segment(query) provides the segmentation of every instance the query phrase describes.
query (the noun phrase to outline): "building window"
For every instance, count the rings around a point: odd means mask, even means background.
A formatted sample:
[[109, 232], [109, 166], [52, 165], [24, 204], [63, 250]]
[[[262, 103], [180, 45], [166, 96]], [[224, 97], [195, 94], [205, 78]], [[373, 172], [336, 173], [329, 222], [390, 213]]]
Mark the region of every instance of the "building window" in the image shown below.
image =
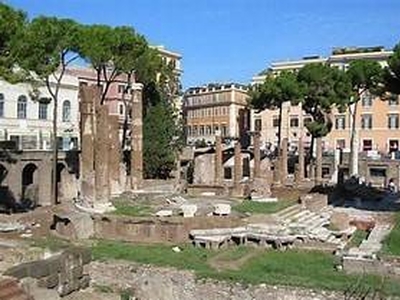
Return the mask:
[[290, 120], [290, 127], [299, 127], [299, 119], [296, 117], [292, 117]]
[[398, 151], [399, 149], [399, 141], [397, 140], [389, 140], [389, 153]]
[[187, 128], [187, 135], [190, 136], [192, 135], [192, 128], [193, 127], [189, 126]]
[[18, 97], [17, 108], [17, 118], [20, 119], [26, 119], [27, 115], [27, 97], [23, 95], [21, 95]]
[[388, 128], [391, 129], [398, 129], [399, 127], [399, 114], [389, 114], [388, 117]]
[[361, 96], [361, 98], [362, 106], [365, 107], [371, 107], [372, 105], [372, 95], [370, 93], [366, 92]]
[[259, 132], [262, 131], [262, 120], [260, 119], [255, 119], [254, 126], [255, 131]]
[[370, 139], [366, 139], [368, 140], [363, 140], [363, 145], [362, 143], [363, 151], [371, 151], [372, 149], [372, 140]]
[[345, 149], [346, 144], [345, 139], [340, 139], [336, 140], [336, 149]]
[[279, 118], [275, 117], [273, 119], [273, 127], [279, 127]]
[[123, 93], [125, 92], [126, 94], [126, 86], [124, 85], [118, 85], [118, 93], [122, 94]]
[[391, 95], [389, 99], [388, 104], [391, 106], [395, 106], [399, 104], [399, 96], [397, 95]]
[[62, 121], [65, 122], [70, 122], [71, 120], [71, 102], [69, 100], [65, 100], [63, 103], [62, 110]]
[[47, 120], [47, 113], [48, 103], [40, 102], [39, 101], [38, 112], [38, 118], [41, 120]]
[[207, 125], [206, 128], [206, 135], [211, 135], [212, 131], [211, 133], [211, 125]]
[[361, 115], [361, 128], [364, 129], [372, 129], [373, 125], [372, 115], [370, 114], [363, 114], [365, 115]]
[[222, 132], [221, 133], [223, 137], [227, 137], [228, 136], [228, 132], [227, 125], [222, 125]]
[[218, 133], [216, 132], [219, 131], [219, 126], [218, 125], [214, 125], [213, 128], [213, 134], [214, 134]]
[[124, 105], [123, 104], [119, 104], [119, 114], [122, 115], [124, 114]]
[[343, 115], [339, 115], [335, 117], [335, 129], [345, 129], [345, 116]]
[[192, 134], [193, 136], [197, 136], [198, 132], [197, 133], [198, 130], [197, 125], [194, 125], [192, 129]]
[[0, 117], [4, 117], [4, 94], [0, 93]]
[[205, 126], [201, 125], [199, 130], [199, 132], [200, 130], [199, 135], [202, 136], [204, 135], [204, 127]]

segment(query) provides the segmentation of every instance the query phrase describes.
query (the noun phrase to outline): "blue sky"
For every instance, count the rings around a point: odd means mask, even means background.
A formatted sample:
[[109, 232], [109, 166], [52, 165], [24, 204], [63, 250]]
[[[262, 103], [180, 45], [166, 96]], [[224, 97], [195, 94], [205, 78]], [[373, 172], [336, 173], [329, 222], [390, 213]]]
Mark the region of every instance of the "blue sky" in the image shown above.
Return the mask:
[[231, 81], [248, 83], [253, 75], [266, 68], [271, 61], [294, 59], [309, 55], [328, 55], [333, 46], [361, 46], [382, 45], [391, 49], [400, 39], [400, 0], [394, 0], [5, 0], [5, 2], [28, 12], [31, 17], [40, 14], [73, 18], [83, 23], [102, 23], [112, 25], [131, 25], [147, 37], [150, 43], [165, 45], [168, 49], [182, 53], [184, 73], [182, 79], [185, 88], [210, 82], [224, 82]]

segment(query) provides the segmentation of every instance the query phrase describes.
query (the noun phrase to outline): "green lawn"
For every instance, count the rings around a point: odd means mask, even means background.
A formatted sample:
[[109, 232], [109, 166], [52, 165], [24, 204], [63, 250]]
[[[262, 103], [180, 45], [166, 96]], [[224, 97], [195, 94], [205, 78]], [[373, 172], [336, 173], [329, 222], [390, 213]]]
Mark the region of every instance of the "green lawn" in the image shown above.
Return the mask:
[[233, 211], [234, 210], [241, 213], [262, 214], [270, 214], [275, 213], [296, 203], [295, 202], [294, 200], [279, 200], [276, 202], [265, 203], [246, 200], [241, 203], [233, 207]]
[[[228, 280], [254, 284], [265, 283], [269, 284], [298, 286], [317, 289], [338, 290], [346, 290], [350, 285], [354, 285], [360, 277], [347, 275], [334, 269], [334, 257], [326, 253], [315, 251], [288, 251], [284, 252], [272, 251], [260, 251], [251, 257], [241, 265], [239, 269], [227, 269], [219, 272], [209, 264], [210, 259], [218, 255], [223, 257], [224, 263], [231, 258], [233, 262], [239, 257], [243, 257], [246, 251], [257, 251], [254, 249], [241, 247], [218, 251], [213, 251], [186, 246], [182, 246], [183, 251], [179, 253], [173, 252], [170, 246], [158, 245], [141, 245], [104, 241], [98, 241], [93, 248], [94, 258], [102, 260], [111, 259], [119, 259], [135, 261], [140, 263], [174, 267], [181, 269], [194, 270], [199, 277], [209, 277], [222, 280]], [[384, 290], [387, 294], [400, 295], [400, 284], [394, 281], [386, 280]], [[379, 287], [382, 279], [372, 276], [364, 276], [362, 283], [367, 287]], [[221, 255], [221, 251], [226, 252]]]
[[346, 248], [358, 247], [362, 242], [364, 240], [367, 238], [369, 233], [367, 231], [361, 230], [356, 230], [354, 234], [352, 236], [349, 242], [347, 243]]
[[130, 216], [134, 217], [149, 216], [153, 214], [154, 212], [153, 208], [149, 206], [143, 205], [132, 205], [120, 203], [115, 203], [114, 205], [116, 209], [113, 213], [113, 214], [120, 215]]
[[400, 213], [397, 213], [396, 218], [396, 223], [394, 227], [390, 233], [386, 238], [383, 243], [383, 252], [391, 255], [400, 256]]

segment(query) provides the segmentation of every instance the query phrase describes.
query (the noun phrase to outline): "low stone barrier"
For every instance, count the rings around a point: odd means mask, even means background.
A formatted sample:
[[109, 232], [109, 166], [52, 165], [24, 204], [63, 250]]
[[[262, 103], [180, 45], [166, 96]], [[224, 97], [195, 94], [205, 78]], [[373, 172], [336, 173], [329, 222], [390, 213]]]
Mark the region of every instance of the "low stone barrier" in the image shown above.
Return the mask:
[[189, 236], [190, 230], [197, 229], [226, 228], [241, 226], [243, 222], [240, 218], [231, 216], [223, 217], [212, 216], [208, 217], [202, 216], [190, 218], [176, 217], [161, 218], [147, 217], [103, 216], [98, 215], [93, 217], [94, 227], [94, 238], [133, 242], [152, 243], [161, 243], [166, 242], [175, 243], [190, 242]]
[[56, 254], [46, 259], [29, 262], [12, 267], [5, 272], [4, 275], [13, 277], [18, 279], [29, 278], [33, 278], [38, 280], [37, 283], [39, 287], [57, 290], [60, 296], [64, 296], [80, 289], [85, 288], [89, 285], [90, 280], [89, 275], [83, 273], [83, 266], [91, 261], [91, 254], [90, 250], [81, 248], [70, 248], [58, 254]]

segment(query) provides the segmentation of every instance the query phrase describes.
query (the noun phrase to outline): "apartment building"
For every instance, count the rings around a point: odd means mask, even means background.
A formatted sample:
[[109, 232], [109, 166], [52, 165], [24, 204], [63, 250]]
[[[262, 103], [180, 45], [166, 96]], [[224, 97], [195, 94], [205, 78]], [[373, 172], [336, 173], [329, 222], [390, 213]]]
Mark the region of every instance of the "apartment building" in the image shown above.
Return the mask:
[[215, 135], [218, 130], [225, 139], [241, 139], [244, 143], [250, 126], [248, 104], [248, 90], [246, 86], [238, 84], [230, 83], [228, 84], [210, 84], [206, 86], [189, 88], [184, 94], [184, 104], [183, 109], [185, 120], [185, 130], [188, 144], [193, 144], [197, 141], [204, 141], [210, 144], [215, 143]]
[[[397, 150], [400, 142], [399, 117], [400, 112], [399, 99], [395, 97], [387, 101], [383, 101], [365, 92], [357, 106], [356, 124], [357, 138], [359, 142], [359, 151], [365, 151], [376, 150], [382, 153], [386, 153]], [[293, 61], [285, 61], [272, 63], [268, 71], [276, 74], [284, 70], [296, 71], [311, 63], [325, 63], [343, 70], [347, 69], [351, 61], [361, 59], [373, 60], [379, 62], [383, 67], [387, 65], [387, 60], [392, 53], [382, 47], [362, 47], [360, 48], [335, 48], [329, 57], [323, 57], [313, 56]], [[296, 150], [300, 136], [308, 147], [311, 139], [305, 125], [312, 118], [305, 114], [300, 105], [293, 106], [288, 102], [283, 105], [282, 130], [282, 137], [289, 139], [289, 144], [292, 150]], [[349, 110], [342, 114], [333, 109], [331, 117], [333, 124], [332, 130], [323, 140], [324, 151], [331, 151], [337, 148], [349, 149], [352, 124], [352, 121]], [[278, 110], [266, 110], [260, 113], [252, 111], [252, 118], [251, 129], [260, 131], [264, 147], [275, 146], [278, 140]], [[252, 84], [261, 84], [265, 79], [265, 74], [260, 74], [252, 78]]]
[[[39, 94], [34, 95], [31, 85], [22, 83], [18, 84], [12, 84], [0, 79], [0, 140], [9, 140], [14, 141], [17, 147], [22, 150], [50, 150], [52, 146], [53, 111], [54, 103], [49, 94], [45, 86], [38, 87]], [[79, 128], [78, 123], [78, 112], [79, 108], [78, 99], [78, 81], [74, 76], [64, 75], [59, 92], [58, 113], [58, 146], [60, 150], [67, 150], [78, 147]]]

